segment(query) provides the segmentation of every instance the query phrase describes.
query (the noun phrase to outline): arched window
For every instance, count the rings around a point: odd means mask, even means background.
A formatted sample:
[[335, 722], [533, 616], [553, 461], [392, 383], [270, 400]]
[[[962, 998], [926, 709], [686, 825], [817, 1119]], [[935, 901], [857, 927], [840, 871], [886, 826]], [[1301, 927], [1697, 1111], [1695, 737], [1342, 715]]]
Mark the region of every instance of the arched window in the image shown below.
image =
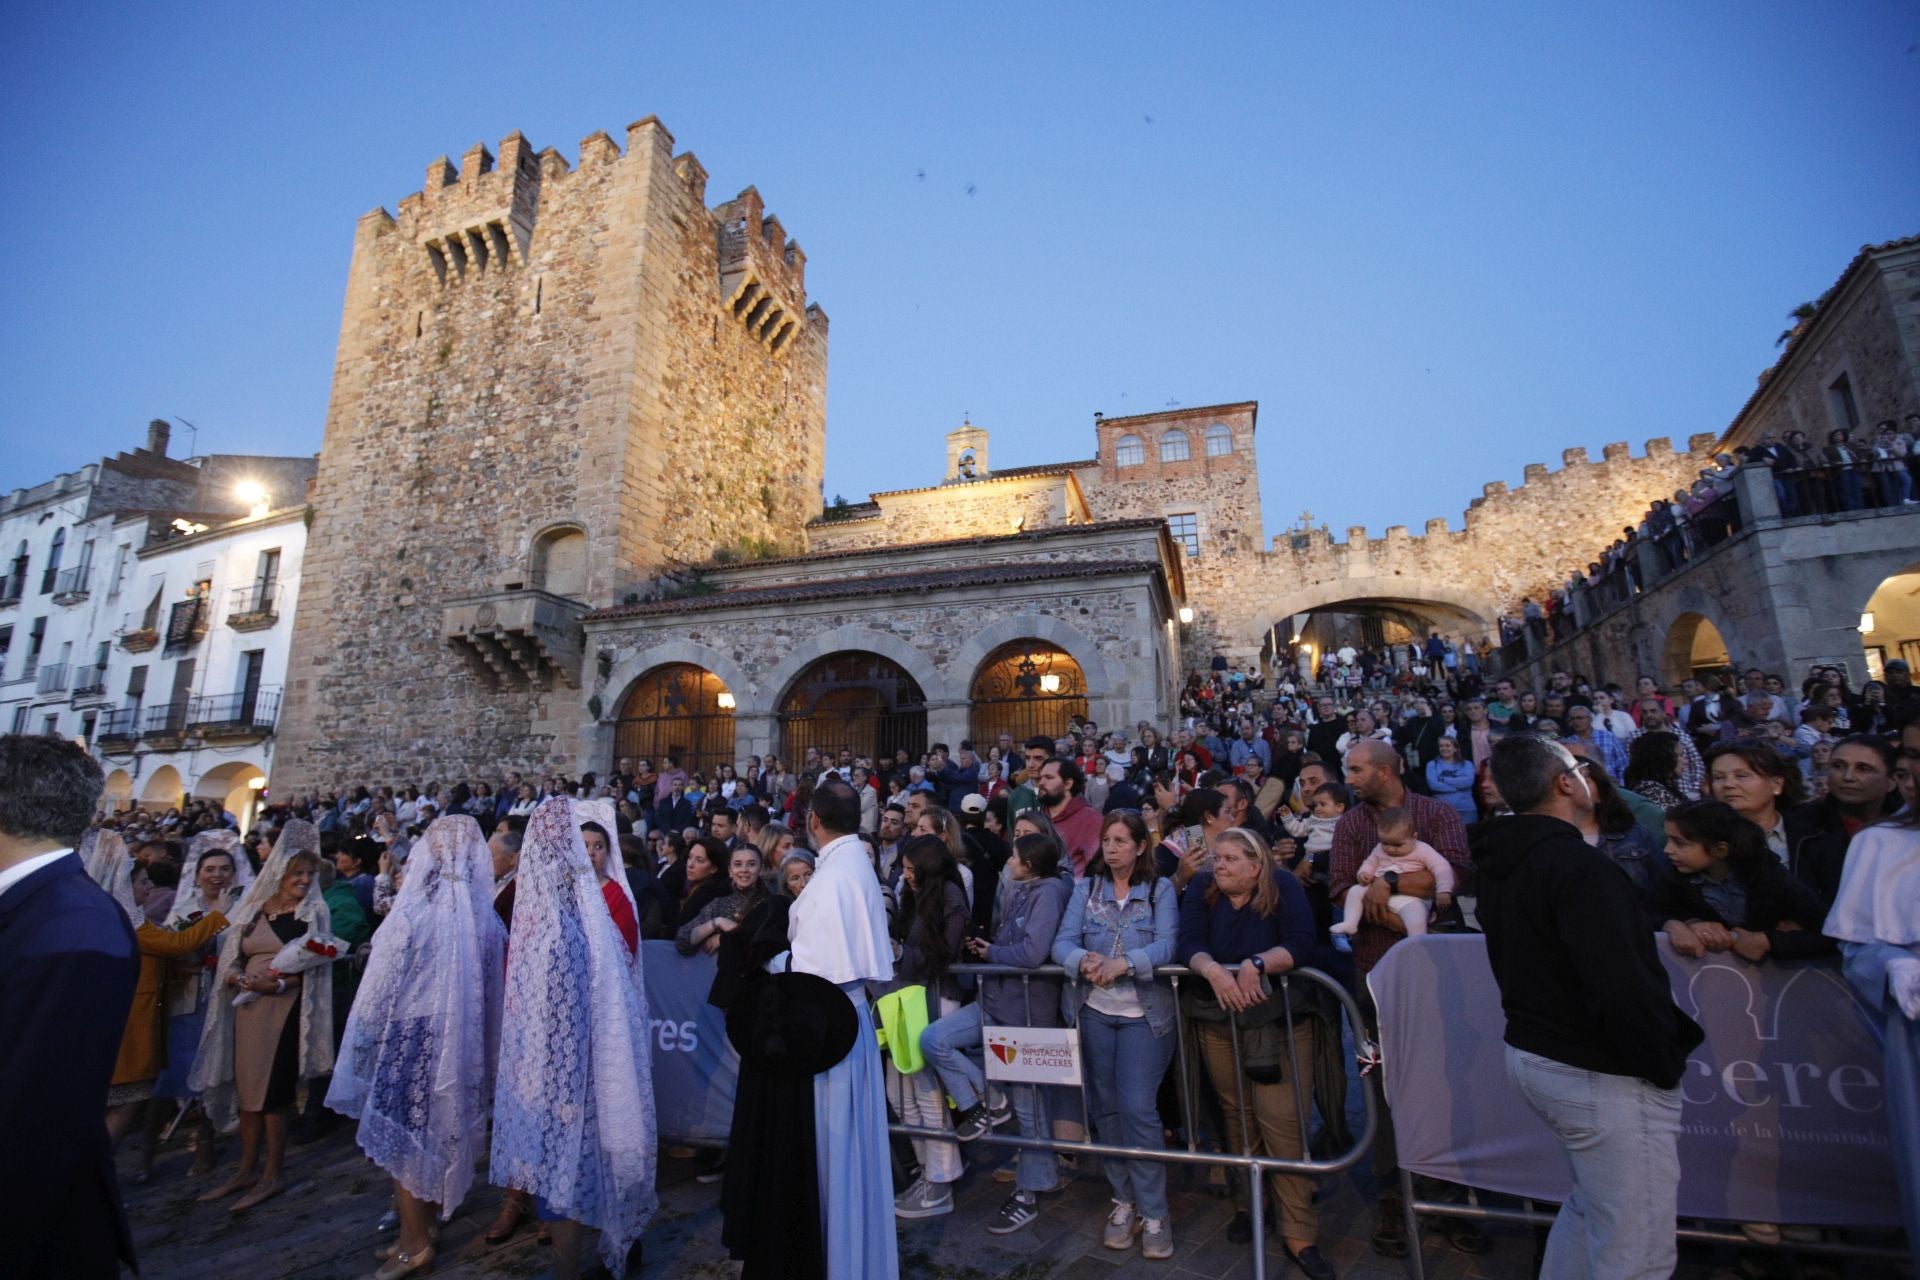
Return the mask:
[[836, 755], [843, 747], [855, 755], [890, 760], [900, 748], [916, 758], [927, 749], [926, 700], [920, 686], [906, 670], [890, 659], [867, 651], [842, 651], [817, 660], [797, 675], [779, 703], [782, 760], [800, 762], [809, 746]]
[[0, 583], [0, 599], [16, 600], [22, 597], [29, 569], [30, 551], [29, 543], [23, 539], [19, 545], [16, 557], [12, 561], [5, 581]]
[[1207, 457], [1216, 457], [1230, 455], [1234, 450], [1234, 443], [1231, 429], [1224, 424], [1215, 423], [1209, 426], [1205, 432], [1205, 452]]
[[1115, 461], [1117, 466], [1123, 468], [1141, 465], [1145, 462], [1145, 443], [1136, 435], [1128, 434], [1117, 439], [1115, 447]]
[[614, 761], [622, 757], [649, 761], [656, 770], [664, 769], [663, 758], [672, 755], [686, 771], [710, 775], [722, 763], [734, 763], [735, 729], [733, 696], [716, 675], [694, 664], [674, 663], [654, 668], [637, 679], [622, 701], [615, 727]]
[[1179, 462], [1189, 460], [1191, 456], [1190, 441], [1185, 431], [1177, 429], [1167, 431], [1161, 438], [1159, 443], [1160, 459], [1163, 463]]
[[43, 571], [41, 593], [47, 593], [53, 591], [58, 574], [62, 557], [65, 539], [65, 529], [58, 529], [53, 536], [48, 561]]
[[1002, 646], [989, 655], [974, 676], [970, 693], [970, 729], [973, 740], [983, 747], [1006, 731], [1018, 744], [1038, 734], [1056, 737], [1065, 733], [1073, 717], [1085, 718], [1088, 709], [1086, 682], [1081, 667], [1070, 654], [1056, 646], [1034, 639], [1021, 639]]
[[587, 538], [579, 529], [564, 528], [541, 535], [534, 546], [531, 570], [531, 585], [556, 595], [571, 598], [584, 597], [587, 591]]

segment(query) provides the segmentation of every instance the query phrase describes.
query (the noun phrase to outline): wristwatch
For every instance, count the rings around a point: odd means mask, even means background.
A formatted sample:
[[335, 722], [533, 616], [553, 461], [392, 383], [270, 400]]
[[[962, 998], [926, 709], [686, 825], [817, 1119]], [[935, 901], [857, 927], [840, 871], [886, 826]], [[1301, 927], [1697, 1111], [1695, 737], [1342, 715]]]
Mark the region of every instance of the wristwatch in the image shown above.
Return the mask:
[[1388, 886], [1390, 894], [1397, 894], [1400, 876], [1398, 870], [1389, 869], [1380, 877]]
[[1256, 972], [1265, 975], [1267, 966], [1263, 955], [1257, 954], [1251, 958], [1250, 962]]

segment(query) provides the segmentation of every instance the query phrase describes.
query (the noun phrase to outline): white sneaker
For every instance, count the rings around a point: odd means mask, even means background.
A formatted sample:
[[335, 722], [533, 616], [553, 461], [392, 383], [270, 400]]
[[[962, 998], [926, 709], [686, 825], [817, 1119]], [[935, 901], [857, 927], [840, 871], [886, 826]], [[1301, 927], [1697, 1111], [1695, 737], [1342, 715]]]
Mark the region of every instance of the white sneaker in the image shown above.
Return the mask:
[[1130, 1203], [1116, 1202], [1107, 1221], [1103, 1237], [1104, 1247], [1115, 1250], [1125, 1250], [1130, 1248], [1134, 1237], [1141, 1229], [1141, 1222]]
[[1165, 1220], [1143, 1220], [1142, 1244], [1142, 1257], [1149, 1260], [1164, 1260], [1173, 1257], [1173, 1247], [1170, 1226]]

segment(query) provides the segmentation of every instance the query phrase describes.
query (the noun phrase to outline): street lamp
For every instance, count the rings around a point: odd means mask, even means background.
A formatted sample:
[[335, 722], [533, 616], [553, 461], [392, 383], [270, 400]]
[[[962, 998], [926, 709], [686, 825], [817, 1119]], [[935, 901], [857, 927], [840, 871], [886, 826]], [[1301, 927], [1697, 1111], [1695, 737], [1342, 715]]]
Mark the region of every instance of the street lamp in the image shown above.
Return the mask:
[[716, 698], [716, 705], [722, 710], [730, 711], [735, 709], [737, 704], [734, 695], [727, 691], [721, 691]]
[[235, 495], [241, 501], [248, 504], [250, 517], [257, 519], [264, 517], [270, 510], [269, 492], [264, 485], [256, 480], [241, 481], [235, 488]]
[[1875, 613], [1870, 610], [1862, 613], [1858, 626], [1858, 631], [1863, 634], [1872, 633], [1876, 628]]
[[1189, 606], [1182, 605], [1178, 611], [1178, 616], [1179, 620], [1182, 625], [1191, 625], [1194, 620], [1195, 614], [1193, 609]]

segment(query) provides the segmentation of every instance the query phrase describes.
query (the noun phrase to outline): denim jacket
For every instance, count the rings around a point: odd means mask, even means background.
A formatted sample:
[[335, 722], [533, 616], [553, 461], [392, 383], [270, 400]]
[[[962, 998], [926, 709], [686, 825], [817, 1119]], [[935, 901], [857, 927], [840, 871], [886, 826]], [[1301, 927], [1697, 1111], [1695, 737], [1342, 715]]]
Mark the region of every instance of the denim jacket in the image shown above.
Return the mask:
[[[1172, 963], [1179, 929], [1178, 893], [1170, 878], [1158, 877], [1153, 881], [1151, 901], [1144, 883], [1131, 883], [1126, 902], [1121, 906], [1119, 934], [1088, 907], [1090, 894], [1097, 890], [1111, 898], [1112, 880], [1088, 875], [1076, 882], [1052, 950], [1053, 960], [1076, 978], [1082, 958], [1090, 952], [1104, 956], [1124, 953], [1132, 972], [1132, 980], [1152, 1033], [1158, 1038], [1173, 1032], [1177, 1011], [1170, 985], [1152, 980], [1153, 968]], [[1074, 1025], [1091, 989], [1085, 981], [1071, 981], [1063, 994], [1063, 1012], [1069, 1024]]]

